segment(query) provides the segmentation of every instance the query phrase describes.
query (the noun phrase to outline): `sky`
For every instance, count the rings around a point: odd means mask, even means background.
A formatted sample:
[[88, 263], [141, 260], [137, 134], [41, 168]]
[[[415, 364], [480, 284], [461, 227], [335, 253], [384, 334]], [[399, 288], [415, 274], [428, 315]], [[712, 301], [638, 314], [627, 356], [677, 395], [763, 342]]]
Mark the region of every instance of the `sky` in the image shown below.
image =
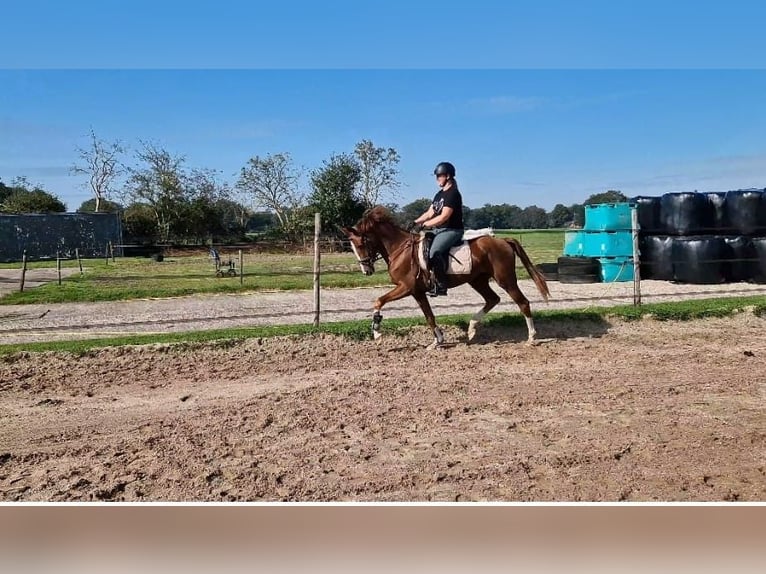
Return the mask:
[[186, 166], [215, 169], [232, 185], [250, 156], [289, 152], [298, 168], [311, 171], [335, 153], [351, 152], [361, 138], [399, 151], [401, 190], [392, 200], [401, 205], [435, 194], [433, 168], [440, 160], [454, 162], [466, 206], [506, 203], [550, 209], [557, 203], [578, 204], [592, 194], [616, 188], [630, 197], [678, 191], [711, 191], [766, 186], [766, 72], [761, 28], [766, 12], [759, 2], [732, 1], [710, 8], [700, 2], [552, 2], [411, 2], [367, 3], [338, 0], [321, 3], [202, 2], [195, 5], [143, 0], [63, 3], [29, 0], [4, 3], [4, 46], [0, 52], [0, 181], [22, 176], [59, 196], [72, 211], [90, 196], [82, 176], [69, 175], [78, 147], [87, 146], [90, 129], [105, 141], [119, 140], [130, 149], [125, 161], [131, 164], [141, 141], [150, 141], [186, 158]]

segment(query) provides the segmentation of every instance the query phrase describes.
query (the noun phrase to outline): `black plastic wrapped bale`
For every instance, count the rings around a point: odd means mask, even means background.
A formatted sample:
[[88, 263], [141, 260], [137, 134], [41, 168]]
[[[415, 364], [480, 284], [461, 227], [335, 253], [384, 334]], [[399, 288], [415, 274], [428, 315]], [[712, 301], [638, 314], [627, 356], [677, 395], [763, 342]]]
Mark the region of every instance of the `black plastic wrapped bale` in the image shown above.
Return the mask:
[[664, 228], [661, 223], [660, 216], [660, 197], [637, 196], [628, 200], [629, 202], [636, 205], [638, 221], [641, 234], [664, 234]]
[[727, 248], [724, 239], [719, 236], [700, 236], [696, 237], [674, 237], [672, 250], [673, 258], [674, 279], [679, 282], [694, 284], [718, 284], [726, 282], [726, 263], [724, 262]]
[[666, 236], [655, 236], [644, 236], [640, 238], [639, 243], [640, 256], [639, 257], [641, 278], [670, 281], [674, 280], [672, 252], [673, 238]]
[[726, 201], [726, 217], [734, 232], [740, 235], [754, 235], [766, 233], [766, 194], [761, 190], [736, 190], [727, 192]]
[[728, 281], [733, 282], [750, 281], [757, 272], [757, 258], [755, 249], [751, 238], [743, 236], [723, 236], [726, 247], [724, 258], [726, 261], [725, 273]]
[[750, 240], [754, 250], [756, 260], [753, 267], [753, 275], [750, 280], [757, 283], [766, 283], [766, 237], [755, 237]]
[[712, 219], [713, 231], [716, 233], [723, 234], [736, 233], [736, 230], [732, 230], [728, 221], [725, 204], [726, 202], [726, 192], [709, 192], [705, 194], [708, 199], [712, 213]]
[[669, 193], [662, 195], [660, 203], [660, 219], [666, 234], [680, 236], [696, 235], [709, 233], [713, 232], [713, 208], [706, 194], [681, 192], [682, 193]]

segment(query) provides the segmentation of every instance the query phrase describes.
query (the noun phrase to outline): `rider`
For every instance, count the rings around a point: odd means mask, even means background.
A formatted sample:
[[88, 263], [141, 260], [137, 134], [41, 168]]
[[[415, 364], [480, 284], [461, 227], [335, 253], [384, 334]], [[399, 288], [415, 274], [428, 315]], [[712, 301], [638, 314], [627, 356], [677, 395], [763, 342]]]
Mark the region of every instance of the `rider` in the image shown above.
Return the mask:
[[447, 295], [447, 272], [449, 251], [451, 247], [460, 243], [464, 232], [462, 198], [455, 179], [456, 171], [454, 165], [448, 162], [440, 162], [433, 171], [440, 189], [436, 194], [429, 209], [415, 220], [414, 224], [429, 228], [435, 235], [429, 251], [429, 263], [434, 275], [434, 284], [429, 296]]

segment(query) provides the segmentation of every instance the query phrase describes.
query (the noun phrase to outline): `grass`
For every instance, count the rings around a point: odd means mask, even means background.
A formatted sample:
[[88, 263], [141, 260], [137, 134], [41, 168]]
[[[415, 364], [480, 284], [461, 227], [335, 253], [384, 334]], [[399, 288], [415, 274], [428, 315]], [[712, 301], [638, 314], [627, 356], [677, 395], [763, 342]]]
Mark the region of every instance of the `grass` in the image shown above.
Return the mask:
[[[226, 293], [260, 291], [313, 289], [313, 255], [246, 254], [244, 262], [244, 275], [242, 285], [239, 277], [215, 278], [212, 261], [206, 256], [169, 257], [160, 263], [147, 258], [118, 258], [113, 262], [102, 259], [83, 260], [84, 274], [77, 273], [63, 279], [60, 287], [55, 281], [23, 292], [12, 292], [0, 298], [0, 305], [106, 301], [184, 296], [199, 293]], [[323, 288], [350, 288], [390, 285], [384, 261], [378, 262], [376, 273], [368, 277], [362, 274], [354, 256], [349, 253], [327, 253], [321, 255], [321, 272], [320, 281]], [[563, 230], [527, 231], [502, 230], [497, 233], [499, 237], [514, 237], [520, 240], [534, 263], [554, 261], [561, 254], [563, 243]], [[55, 260], [29, 263], [28, 269], [55, 269]], [[62, 261], [62, 268], [77, 268], [77, 261]], [[526, 270], [518, 267], [518, 278], [528, 278]], [[2, 263], [0, 268], [19, 268], [19, 264]], [[228, 260], [229, 255], [222, 253], [222, 260]], [[231, 257], [236, 261], [236, 253]]]
[[[0, 356], [8, 357], [21, 352], [33, 353], [51, 351], [83, 354], [99, 348], [129, 345], [160, 344], [178, 344], [184, 346], [214, 342], [230, 343], [254, 337], [295, 336], [322, 333], [330, 333], [354, 340], [362, 340], [370, 338], [370, 322], [365, 320], [328, 323], [315, 328], [311, 325], [291, 325], [225, 329], [163, 334], [152, 334], [109, 338], [23, 344], [0, 345]], [[631, 305], [573, 310], [540, 311], [534, 314], [537, 320], [578, 321], [605, 321], [611, 318], [634, 320], [649, 316], [657, 320], [690, 320], [711, 317], [725, 317], [747, 309], [759, 315], [766, 315], [766, 296], [704, 299], [676, 302], [650, 304], [637, 307]], [[383, 329], [388, 334], [401, 334], [414, 326], [425, 325], [424, 318], [387, 318]], [[524, 325], [523, 317], [517, 313], [489, 315], [484, 321], [485, 325], [497, 327], [519, 327]], [[440, 325], [467, 328], [470, 314], [443, 316], [439, 318]]]
[[[39, 303], [87, 302], [182, 296], [198, 293], [225, 293], [255, 291], [313, 289], [313, 260], [311, 256], [289, 255], [247, 255], [244, 264], [245, 274], [241, 285], [239, 277], [215, 278], [215, 268], [209, 258], [197, 256], [167, 258], [160, 263], [147, 258], [117, 258], [115, 262], [107, 262], [102, 259], [84, 261], [84, 275], [77, 273], [62, 280], [61, 287], [54, 282], [22, 292], [14, 292], [0, 298], [0, 305]], [[390, 280], [384, 269], [369, 277], [363, 276], [352, 254], [322, 254], [321, 283], [323, 287], [354, 287], [388, 285]], [[32, 268], [55, 268], [55, 262], [36, 262]]]
[[562, 254], [564, 243], [564, 230], [560, 229], [545, 229], [543, 230], [495, 230], [496, 236], [503, 238], [514, 238], [518, 240], [527, 252], [531, 259], [535, 264], [544, 263], [555, 263]]

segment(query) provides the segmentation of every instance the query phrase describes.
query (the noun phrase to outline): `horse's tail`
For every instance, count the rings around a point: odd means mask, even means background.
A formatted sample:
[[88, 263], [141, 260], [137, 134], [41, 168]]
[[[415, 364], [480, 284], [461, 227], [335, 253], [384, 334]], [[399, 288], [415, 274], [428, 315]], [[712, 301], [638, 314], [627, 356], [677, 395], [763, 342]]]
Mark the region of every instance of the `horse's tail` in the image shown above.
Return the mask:
[[540, 292], [546, 302], [548, 301], [550, 294], [545, 277], [531, 261], [528, 255], [519, 241], [513, 238], [504, 240], [508, 243], [519, 258]]

